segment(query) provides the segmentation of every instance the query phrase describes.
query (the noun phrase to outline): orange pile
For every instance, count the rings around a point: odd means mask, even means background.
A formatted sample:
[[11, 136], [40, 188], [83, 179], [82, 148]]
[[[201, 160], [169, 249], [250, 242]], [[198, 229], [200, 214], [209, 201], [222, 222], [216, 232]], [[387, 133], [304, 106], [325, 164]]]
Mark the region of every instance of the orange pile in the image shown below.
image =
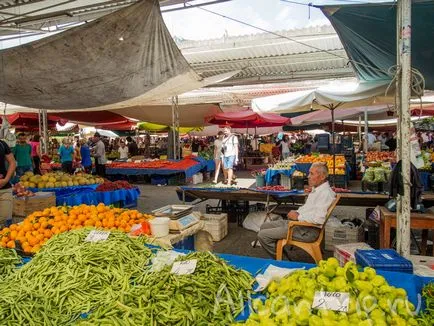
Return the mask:
[[118, 230], [126, 232], [130, 232], [132, 226], [136, 224], [140, 224], [154, 217], [150, 215], [143, 214], [135, 210], [112, 208], [103, 204], [95, 206], [82, 205], [71, 207], [54, 207], [48, 208], [43, 211], [38, 211], [31, 214], [20, 224], [13, 224], [9, 227], [4, 228], [0, 232], [0, 246], [11, 248], [15, 248], [15, 241], [19, 241], [23, 250], [28, 253], [36, 253], [44, 243], [54, 235], [71, 230], [80, 228], [86, 226], [93, 226], [110, 230]]

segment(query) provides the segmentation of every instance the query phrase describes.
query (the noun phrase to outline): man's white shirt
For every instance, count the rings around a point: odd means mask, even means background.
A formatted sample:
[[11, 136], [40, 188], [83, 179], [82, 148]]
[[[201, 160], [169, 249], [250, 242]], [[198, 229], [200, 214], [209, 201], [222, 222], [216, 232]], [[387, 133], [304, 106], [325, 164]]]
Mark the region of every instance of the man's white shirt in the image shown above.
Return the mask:
[[297, 211], [299, 215], [297, 220], [315, 224], [322, 225], [325, 221], [326, 214], [329, 207], [337, 195], [334, 193], [327, 181], [319, 186], [312, 189], [312, 192], [308, 196], [306, 201], [304, 205], [300, 207]]

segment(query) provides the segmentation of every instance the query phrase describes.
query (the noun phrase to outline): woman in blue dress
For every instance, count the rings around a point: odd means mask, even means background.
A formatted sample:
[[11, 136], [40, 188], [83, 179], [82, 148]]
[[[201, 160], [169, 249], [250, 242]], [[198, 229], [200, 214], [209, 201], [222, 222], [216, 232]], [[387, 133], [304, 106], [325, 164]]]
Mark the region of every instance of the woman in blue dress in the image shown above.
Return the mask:
[[80, 140], [81, 148], [80, 146], [81, 163], [86, 173], [91, 173], [92, 171], [92, 164], [90, 152], [90, 149], [88, 145], [84, 139], [82, 139]]

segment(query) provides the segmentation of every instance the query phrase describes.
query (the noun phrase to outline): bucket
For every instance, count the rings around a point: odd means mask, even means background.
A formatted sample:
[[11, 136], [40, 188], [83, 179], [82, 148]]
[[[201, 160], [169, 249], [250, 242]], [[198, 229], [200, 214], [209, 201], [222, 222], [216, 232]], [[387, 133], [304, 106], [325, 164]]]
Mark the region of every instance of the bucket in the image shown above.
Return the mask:
[[152, 236], [157, 238], [167, 236], [169, 233], [169, 224], [170, 218], [164, 217], [158, 217], [160, 218], [156, 218], [149, 220]]
[[263, 175], [260, 175], [256, 176], [256, 186], [259, 187], [264, 187], [265, 185], [265, 177]]

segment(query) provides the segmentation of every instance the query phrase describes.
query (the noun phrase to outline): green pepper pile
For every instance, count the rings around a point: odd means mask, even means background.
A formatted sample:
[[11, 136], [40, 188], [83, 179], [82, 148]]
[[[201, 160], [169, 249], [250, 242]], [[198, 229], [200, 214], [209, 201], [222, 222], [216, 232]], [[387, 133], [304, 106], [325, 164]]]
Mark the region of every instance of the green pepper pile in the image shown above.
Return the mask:
[[[382, 326], [391, 325], [418, 325], [414, 315], [415, 307], [406, 298], [407, 294], [404, 289], [390, 286], [383, 276], [377, 275], [375, 269], [367, 267], [361, 273], [353, 262], [348, 262], [344, 267], [340, 267], [337, 259], [331, 257], [326, 261], [321, 261], [318, 266], [309, 270], [300, 270], [293, 273], [278, 282], [272, 281], [268, 288], [268, 295], [264, 304], [259, 298], [253, 301], [253, 311], [244, 325], [250, 326], [263, 325], [275, 326], [280, 325], [290, 326], [301, 325], [317, 326], [334, 325]], [[316, 291], [339, 292], [348, 292], [350, 296], [348, 311], [335, 311], [312, 307]]]

